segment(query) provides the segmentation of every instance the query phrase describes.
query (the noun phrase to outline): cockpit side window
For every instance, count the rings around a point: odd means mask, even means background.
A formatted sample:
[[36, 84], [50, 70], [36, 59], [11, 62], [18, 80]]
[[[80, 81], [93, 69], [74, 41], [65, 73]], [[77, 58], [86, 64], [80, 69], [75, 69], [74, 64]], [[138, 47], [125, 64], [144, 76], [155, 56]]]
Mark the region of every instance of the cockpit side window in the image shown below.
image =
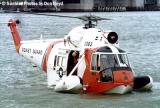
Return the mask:
[[102, 70], [106, 68], [109, 68], [109, 64], [107, 58], [108, 60], [108, 56], [105, 54], [101, 54], [100, 59], [101, 69], [99, 70]]
[[92, 56], [91, 69], [91, 70], [95, 71], [99, 71], [100, 69], [100, 59], [99, 54], [93, 54]]
[[115, 54], [100, 54], [100, 66], [101, 64], [100, 68], [101, 66], [100, 73], [100, 81], [103, 82], [108, 82], [113, 81], [113, 77], [111, 68], [119, 65], [117, 64], [117, 62], [118, 64], [117, 59]]
[[123, 56], [120, 54], [118, 54], [118, 55], [120, 62], [121, 63], [125, 64], [125, 60], [124, 56]]
[[126, 67], [130, 66], [128, 60], [128, 59], [126, 54], [118, 54], [119, 61], [121, 65], [126, 65]]

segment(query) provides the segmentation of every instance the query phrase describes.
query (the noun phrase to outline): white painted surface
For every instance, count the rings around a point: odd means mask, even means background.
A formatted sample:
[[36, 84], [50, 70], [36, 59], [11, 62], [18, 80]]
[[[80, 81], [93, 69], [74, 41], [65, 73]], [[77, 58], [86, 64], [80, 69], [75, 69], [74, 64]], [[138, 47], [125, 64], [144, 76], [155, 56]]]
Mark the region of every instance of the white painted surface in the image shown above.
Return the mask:
[[131, 86], [127, 86], [121, 85], [122, 86], [118, 86], [114, 88], [109, 91], [105, 92], [108, 94], [124, 94], [132, 91], [132, 87]]
[[80, 80], [78, 76], [69, 76], [61, 80], [57, 83], [55, 87], [55, 91], [60, 92], [71, 92], [69, 93], [80, 92], [78, 91], [82, 90], [82, 83], [81, 85]]

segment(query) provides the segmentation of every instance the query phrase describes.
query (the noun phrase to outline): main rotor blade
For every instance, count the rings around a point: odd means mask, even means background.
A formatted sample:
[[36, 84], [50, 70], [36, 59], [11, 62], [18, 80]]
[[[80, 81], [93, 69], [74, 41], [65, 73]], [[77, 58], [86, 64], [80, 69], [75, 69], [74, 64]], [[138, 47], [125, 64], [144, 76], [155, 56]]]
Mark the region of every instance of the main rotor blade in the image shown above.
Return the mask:
[[98, 16], [92, 15], [86, 16], [88, 15], [74, 17], [72, 16], [58, 15], [49, 14], [37, 13], [29, 13], [27, 14], [40, 15], [49, 16], [62, 17], [70, 18], [74, 18], [86, 21], [90, 20], [95, 21], [99, 20], [97, 21], [104, 20], [112, 20], [107, 18], [102, 18]]
[[26, 13], [28, 14], [39, 15], [50, 16], [61, 17], [72, 18], [76, 18], [77, 19], [78, 18], [79, 20], [79, 17], [68, 16], [62, 15], [57, 15], [49, 14], [37, 13]]
[[[50, 16], [61, 17], [66, 18], [70, 18], [79, 19], [85, 21], [93, 21], [97, 22], [95, 21], [108, 20], [112, 20], [107, 18], [102, 18], [98, 16], [92, 15], [76, 16], [75, 17], [73, 16], [60, 15], [50, 14], [39, 13], [27, 12], [21, 12], [19, 13], [28, 14], [37, 15]], [[17, 13], [16, 11], [15, 11], [8, 11], [10, 12], [14, 13], [12, 12]]]

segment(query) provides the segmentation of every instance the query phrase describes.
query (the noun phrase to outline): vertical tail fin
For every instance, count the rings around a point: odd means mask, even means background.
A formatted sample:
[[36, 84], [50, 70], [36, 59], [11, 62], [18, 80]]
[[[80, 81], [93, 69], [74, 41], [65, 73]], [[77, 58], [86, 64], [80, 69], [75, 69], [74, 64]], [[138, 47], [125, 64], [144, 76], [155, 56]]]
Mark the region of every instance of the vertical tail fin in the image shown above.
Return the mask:
[[21, 39], [18, 31], [17, 30], [16, 25], [20, 22], [17, 20], [18, 21], [13, 21], [11, 18], [8, 23], [8, 25], [10, 28], [12, 36], [14, 41], [15, 47], [17, 52], [19, 53], [19, 49], [21, 45]]

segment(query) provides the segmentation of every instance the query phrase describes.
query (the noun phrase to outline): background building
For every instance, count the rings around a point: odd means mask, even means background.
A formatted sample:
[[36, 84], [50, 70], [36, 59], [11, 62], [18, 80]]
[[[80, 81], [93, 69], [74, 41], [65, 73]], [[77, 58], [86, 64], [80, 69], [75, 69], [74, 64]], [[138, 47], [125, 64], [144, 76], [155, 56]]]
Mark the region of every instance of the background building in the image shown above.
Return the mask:
[[[8, 10], [12, 10], [29, 11], [43, 12], [64, 11], [73, 11], [71, 12], [80, 11], [140, 11], [151, 10], [149, 11], [156, 10], [160, 10], [160, 0], [0, 0], [0, 9]], [[3, 3], [4, 2], [23, 2], [23, 6], [14, 6], [2, 5]], [[26, 5], [24, 4], [26, 1], [29, 2], [33, 2], [39, 4], [37, 5], [32, 5], [34, 6]], [[64, 5], [56, 6], [55, 6], [53, 2], [61, 3]], [[52, 5], [44, 5], [44, 2], [52, 3]], [[8, 3], [4, 3], [6, 4]]]
[[158, 10], [160, 5], [160, 0], [60, 0], [63, 1], [64, 5], [62, 8], [63, 10], [70, 11], [94, 11], [92, 10], [97, 11], [109, 11], [113, 10], [114, 12], [114, 10], [118, 11], [122, 10], [126, 11], [124, 10], [131, 10], [129, 11], [134, 10]]

